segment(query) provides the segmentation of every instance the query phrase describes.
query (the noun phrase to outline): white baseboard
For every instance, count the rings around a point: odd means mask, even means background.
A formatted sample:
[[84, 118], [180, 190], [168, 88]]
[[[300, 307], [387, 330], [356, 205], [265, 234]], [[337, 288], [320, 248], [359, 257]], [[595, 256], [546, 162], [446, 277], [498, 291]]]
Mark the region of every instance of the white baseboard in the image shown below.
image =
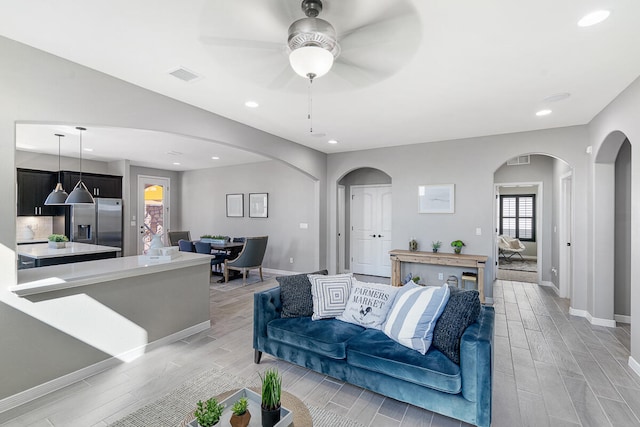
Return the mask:
[[614, 317], [615, 321], [618, 322], [622, 323], [631, 324], [631, 316], [625, 315], [621, 315], [616, 314]]
[[284, 270], [272, 269], [263, 268], [263, 272], [278, 276], [285, 276], [290, 275], [301, 274], [298, 272]]
[[494, 301], [492, 297], [485, 297], [485, 304], [492, 305], [493, 305]]
[[593, 317], [590, 313], [585, 310], [580, 310], [569, 307], [569, 314], [572, 315], [586, 318], [590, 323], [597, 326], [601, 326], [615, 328], [616, 326], [616, 322], [615, 320], [599, 318]]
[[553, 282], [547, 281], [541, 281], [539, 285], [542, 286], [551, 288], [555, 293], [558, 297], [559, 295], [559, 290]]
[[640, 377], [640, 364], [631, 356], [629, 356], [629, 360], [628, 364], [631, 369]]
[[140, 347], [122, 353], [76, 371], [0, 400], [0, 413], [21, 405], [94, 375], [118, 365], [122, 364], [124, 360], [133, 355], [140, 354], [177, 341], [208, 329], [211, 327], [210, 321], [206, 321], [164, 337]]

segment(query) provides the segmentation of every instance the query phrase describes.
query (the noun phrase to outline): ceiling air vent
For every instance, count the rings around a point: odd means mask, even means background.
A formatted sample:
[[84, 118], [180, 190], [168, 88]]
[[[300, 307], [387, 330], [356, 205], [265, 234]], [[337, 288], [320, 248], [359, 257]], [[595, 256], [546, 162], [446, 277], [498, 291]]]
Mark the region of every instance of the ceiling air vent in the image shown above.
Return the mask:
[[530, 164], [530, 156], [528, 155], [525, 155], [521, 156], [515, 157], [507, 161], [507, 165], [511, 166], [520, 165], [526, 165]]
[[186, 82], [193, 82], [198, 80], [202, 78], [202, 77], [194, 72], [187, 69], [183, 67], [179, 67], [168, 72], [170, 74], [179, 79]]

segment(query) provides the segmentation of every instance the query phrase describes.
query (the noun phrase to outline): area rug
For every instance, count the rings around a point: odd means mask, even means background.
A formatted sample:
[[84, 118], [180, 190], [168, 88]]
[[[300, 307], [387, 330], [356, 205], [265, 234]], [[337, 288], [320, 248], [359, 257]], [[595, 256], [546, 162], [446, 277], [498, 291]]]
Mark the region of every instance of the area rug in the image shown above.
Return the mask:
[[527, 259], [523, 260], [515, 259], [510, 262], [505, 261], [504, 259], [500, 258], [499, 261], [499, 269], [508, 270], [520, 271], [531, 272], [537, 272], [537, 260], [531, 260]]
[[[150, 403], [110, 425], [112, 427], [175, 427], [181, 424], [185, 418], [195, 407], [196, 401], [219, 395], [230, 390], [245, 387], [259, 387], [259, 379], [249, 380], [227, 374], [217, 369], [210, 369], [185, 382], [174, 390], [154, 402]], [[311, 416], [312, 424], [307, 421], [294, 425], [298, 427], [364, 427], [359, 424], [346, 419], [330, 411], [305, 404]]]
[[[250, 273], [245, 283], [241, 277], [231, 280], [226, 283], [218, 283], [218, 280], [220, 280], [220, 276], [213, 276], [210, 282], [210, 286], [216, 289], [221, 291], [226, 292], [237, 289], [244, 286], [249, 286], [254, 284], [261, 283], [260, 276], [257, 270]], [[268, 274], [263, 272], [263, 276], [264, 282], [276, 276]]]

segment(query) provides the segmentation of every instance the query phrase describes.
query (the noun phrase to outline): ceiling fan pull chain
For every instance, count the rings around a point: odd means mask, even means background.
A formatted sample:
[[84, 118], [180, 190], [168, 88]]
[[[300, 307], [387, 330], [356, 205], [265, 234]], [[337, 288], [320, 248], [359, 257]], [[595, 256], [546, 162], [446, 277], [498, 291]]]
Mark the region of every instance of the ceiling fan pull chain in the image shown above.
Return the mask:
[[309, 76], [308, 99], [308, 117], [310, 128], [310, 133], [313, 133], [313, 129], [312, 110], [312, 89], [313, 77]]

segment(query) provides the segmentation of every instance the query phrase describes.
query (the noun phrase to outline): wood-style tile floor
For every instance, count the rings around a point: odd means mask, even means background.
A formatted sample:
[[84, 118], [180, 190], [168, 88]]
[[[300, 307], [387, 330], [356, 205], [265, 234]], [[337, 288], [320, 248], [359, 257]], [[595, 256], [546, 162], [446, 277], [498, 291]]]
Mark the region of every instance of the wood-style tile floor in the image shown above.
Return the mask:
[[[548, 289], [532, 283], [497, 281], [494, 285], [494, 302], [496, 310], [493, 399], [493, 426], [640, 426], [640, 378], [627, 367], [630, 339], [629, 324], [614, 329], [591, 326], [585, 319], [568, 316], [568, 301], [558, 298]], [[214, 367], [243, 378], [253, 378], [268, 366], [278, 366], [284, 377], [284, 388], [309, 404], [328, 409], [367, 426], [394, 427], [461, 426], [460, 422], [399, 402], [264, 355], [260, 366], [253, 363], [252, 336], [253, 292], [277, 285], [274, 279], [223, 293], [212, 285], [211, 299], [212, 329], [150, 352], [130, 363], [121, 365], [22, 406], [0, 414], [0, 426], [105, 426], [169, 392], [188, 379], [205, 370]]]

